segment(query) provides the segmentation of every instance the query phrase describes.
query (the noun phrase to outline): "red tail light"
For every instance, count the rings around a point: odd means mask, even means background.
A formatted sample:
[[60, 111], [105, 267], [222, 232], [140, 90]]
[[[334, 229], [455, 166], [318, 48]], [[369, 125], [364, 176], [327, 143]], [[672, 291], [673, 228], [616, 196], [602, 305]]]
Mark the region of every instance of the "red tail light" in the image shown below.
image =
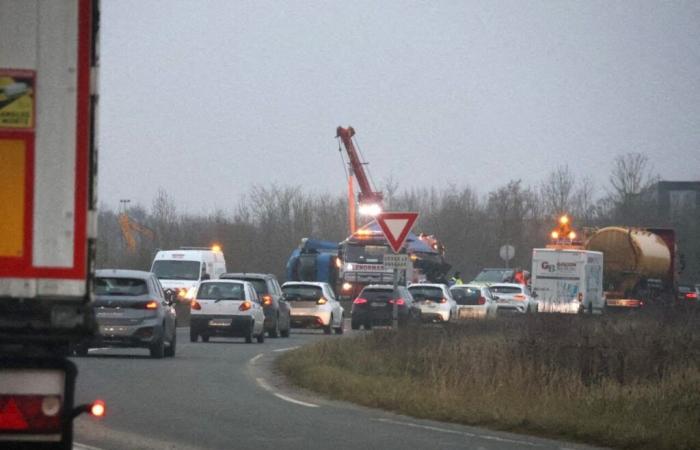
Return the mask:
[[694, 292], [690, 292], [686, 294], [686, 299], [696, 299], [698, 298], [698, 294]]
[[105, 402], [101, 400], [97, 400], [91, 405], [90, 410], [90, 414], [95, 417], [101, 418], [105, 415], [106, 409]]
[[250, 309], [252, 305], [251, 304], [249, 301], [245, 301], [239, 306], [239, 310], [241, 311], [245, 311]]
[[20, 432], [24, 431], [41, 432], [58, 432], [61, 427], [61, 419], [62, 401], [61, 397], [54, 395], [30, 395], [10, 394], [8, 395], [0, 395], [0, 431]]
[[262, 298], [262, 303], [264, 306], [268, 306], [272, 304], [272, 297], [269, 295], [263, 295]]
[[445, 304], [443, 303], [447, 303], [447, 299], [445, 298], [441, 298], [439, 302]]
[[200, 304], [195, 300], [192, 300], [190, 303], [191, 310], [200, 310], [202, 309]]
[[327, 303], [327, 300], [325, 298], [321, 297], [317, 302], [317, 304], [322, 305]]
[[517, 294], [512, 297], [516, 300], [522, 301], [526, 300], [526, 296], [523, 294]]
[[145, 309], [153, 310], [157, 309], [159, 303], [154, 300], [151, 300], [144, 305]]
[[367, 302], [367, 300], [363, 298], [358, 297], [352, 302], [355, 304], [366, 304]]
[[405, 304], [405, 300], [401, 298], [400, 298], [396, 300], [389, 300], [388, 304], [392, 304], [396, 303], [399, 306], [404, 306]]
[[484, 305], [486, 302], [486, 298], [482, 296], [481, 295], [478, 299], [478, 304], [480, 305]]

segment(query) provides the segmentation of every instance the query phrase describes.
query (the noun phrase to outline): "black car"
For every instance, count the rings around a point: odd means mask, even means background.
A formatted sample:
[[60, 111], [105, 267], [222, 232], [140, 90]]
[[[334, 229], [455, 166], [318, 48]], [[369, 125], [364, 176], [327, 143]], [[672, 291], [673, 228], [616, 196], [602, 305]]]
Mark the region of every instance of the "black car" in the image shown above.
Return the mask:
[[262, 303], [265, 316], [264, 328], [270, 338], [275, 338], [279, 336], [285, 337], [289, 337], [291, 324], [290, 315], [290, 308], [288, 303], [283, 297], [282, 291], [277, 279], [274, 274], [256, 273], [247, 273], [226, 273], [220, 276], [221, 279], [229, 279], [245, 281], [252, 283]]
[[153, 273], [133, 270], [105, 269], [95, 271], [95, 289], [94, 312], [99, 329], [96, 338], [76, 346], [75, 351], [78, 355], [85, 355], [90, 347], [137, 347], [149, 349], [151, 357], [175, 356], [176, 342], [176, 314], [172, 303], [166, 299], [162, 287]]
[[353, 302], [351, 313], [351, 329], [356, 330], [362, 326], [366, 329], [370, 329], [374, 325], [392, 325], [394, 303], [398, 306], [398, 326], [404, 326], [411, 322], [420, 323], [420, 309], [414, 303], [413, 297], [406, 287], [399, 285], [395, 291], [392, 285], [370, 285], [365, 287]]

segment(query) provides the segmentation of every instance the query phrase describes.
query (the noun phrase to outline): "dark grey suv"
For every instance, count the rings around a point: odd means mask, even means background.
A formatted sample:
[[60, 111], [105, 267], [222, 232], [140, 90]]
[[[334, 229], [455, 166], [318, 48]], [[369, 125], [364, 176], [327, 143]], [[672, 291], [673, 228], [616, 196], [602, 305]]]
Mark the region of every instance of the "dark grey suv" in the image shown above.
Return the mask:
[[152, 357], [174, 356], [176, 348], [176, 315], [173, 305], [165, 299], [162, 287], [155, 275], [149, 272], [130, 270], [107, 269], [95, 271], [95, 293], [94, 310], [99, 330], [98, 335], [92, 340], [76, 347], [76, 354], [85, 355], [90, 347], [135, 347], [148, 348]]
[[220, 279], [231, 279], [251, 282], [261, 301], [265, 317], [264, 328], [268, 333], [268, 337], [275, 338], [279, 336], [285, 337], [289, 337], [290, 329], [290, 308], [289, 304], [283, 297], [283, 293], [275, 275], [262, 273], [242, 273], [228, 273], [221, 275]]

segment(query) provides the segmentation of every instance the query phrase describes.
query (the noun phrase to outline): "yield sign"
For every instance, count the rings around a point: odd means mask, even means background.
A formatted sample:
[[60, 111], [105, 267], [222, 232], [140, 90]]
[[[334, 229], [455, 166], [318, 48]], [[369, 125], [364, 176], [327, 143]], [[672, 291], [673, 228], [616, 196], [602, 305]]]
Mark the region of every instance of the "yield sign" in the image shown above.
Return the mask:
[[384, 212], [377, 216], [377, 221], [394, 252], [398, 254], [407, 236], [418, 217], [418, 213], [414, 212]]

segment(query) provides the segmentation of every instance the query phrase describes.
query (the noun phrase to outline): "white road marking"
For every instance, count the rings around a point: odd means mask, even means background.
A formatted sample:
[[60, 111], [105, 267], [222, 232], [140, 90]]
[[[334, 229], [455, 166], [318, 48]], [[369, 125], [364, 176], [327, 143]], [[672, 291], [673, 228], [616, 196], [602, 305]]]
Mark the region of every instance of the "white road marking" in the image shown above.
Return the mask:
[[478, 438], [490, 440], [534, 447], [539, 447], [542, 445], [526, 441], [510, 439], [489, 435], [477, 434], [461, 431], [438, 427], [413, 423], [411, 422], [406, 422], [383, 418], [377, 418], [376, 421], [398, 425], [429, 430], [444, 433], [461, 435], [467, 437]]
[[293, 347], [289, 347], [277, 349], [273, 350], [273, 352], [283, 352], [296, 349], [300, 347], [298, 346], [291, 346]]
[[262, 352], [254, 357], [248, 362], [251, 364], [255, 364], [256, 361], [261, 358], [264, 354]]
[[271, 393], [275, 396], [285, 401], [295, 404], [307, 407], [317, 408], [320, 406], [315, 404], [309, 403], [294, 399], [285, 395], [278, 393], [262, 378], [256, 378], [256, 381], [259, 386], [265, 390]]
[[74, 442], [73, 445], [73, 450], [103, 450], [100, 448], [76, 442]]

